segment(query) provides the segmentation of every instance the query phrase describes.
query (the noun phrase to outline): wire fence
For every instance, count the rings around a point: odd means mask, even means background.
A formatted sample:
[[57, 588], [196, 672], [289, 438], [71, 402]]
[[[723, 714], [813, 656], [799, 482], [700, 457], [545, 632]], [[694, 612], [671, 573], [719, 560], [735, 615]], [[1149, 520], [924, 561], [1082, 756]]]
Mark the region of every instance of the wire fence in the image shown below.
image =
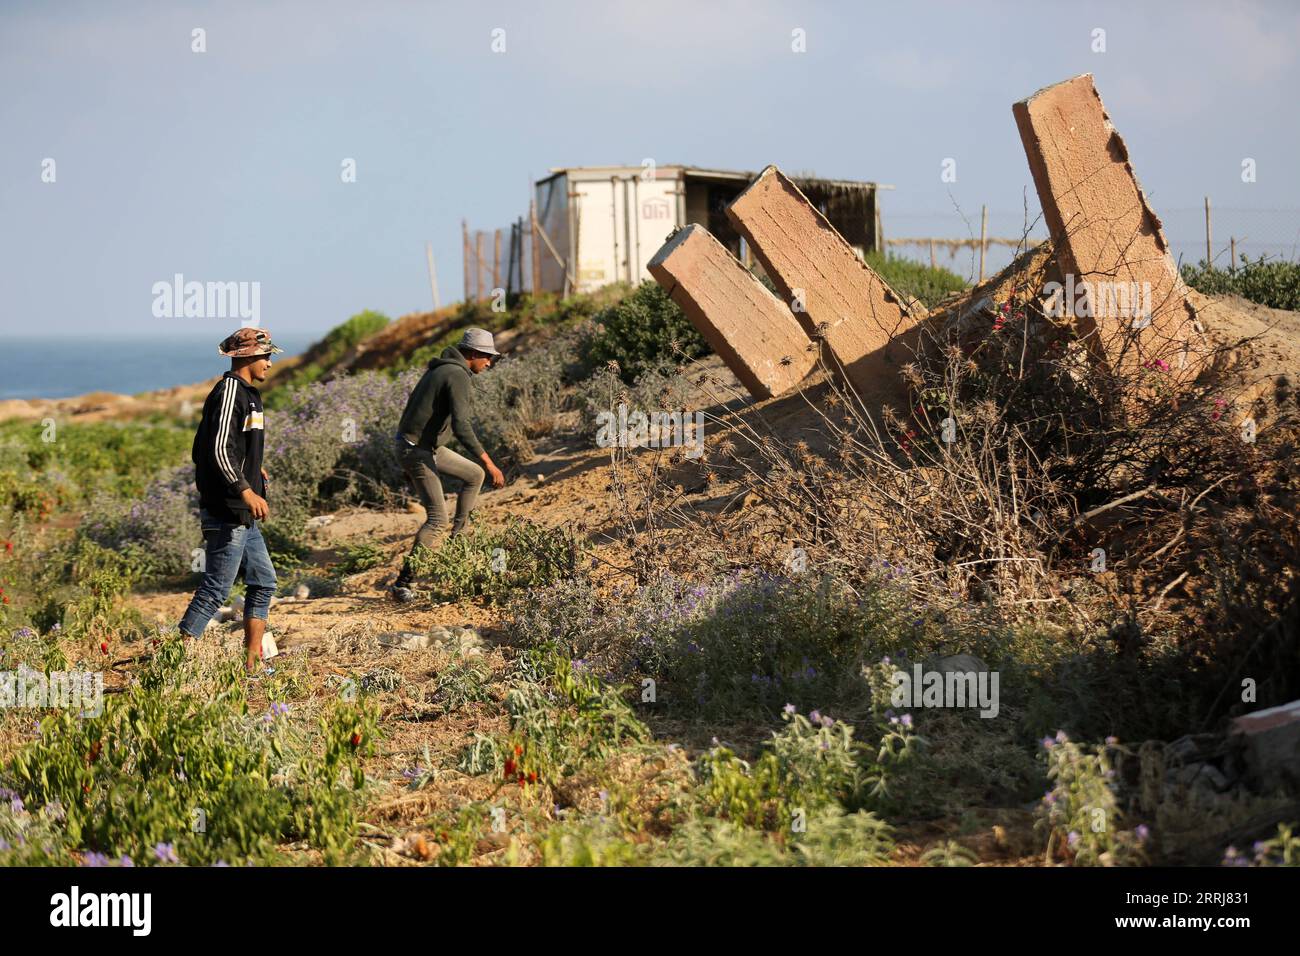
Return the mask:
[[[972, 212], [912, 213], [885, 211], [882, 217], [887, 249], [892, 255], [944, 267], [975, 283], [980, 273], [981, 209]], [[1218, 208], [1211, 203], [1210, 228], [1210, 263], [1216, 268], [1227, 269], [1233, 262], [1239, 264], [1242, 256], [1300, 262], [1300, 209]], [[1009, 265], [1019, 248], [1046, 240], [1048, 231], [1036, 207], [1031, 207], [1027, 222], [1025, 210], [987, 209], [987, 243], [984, 256], [984, 276], [989, 277]], [[1158, 209], [1174, 260], [1179, 264], [1197, 265], [1207, 258], [1206, 211], [1204, 207]]]

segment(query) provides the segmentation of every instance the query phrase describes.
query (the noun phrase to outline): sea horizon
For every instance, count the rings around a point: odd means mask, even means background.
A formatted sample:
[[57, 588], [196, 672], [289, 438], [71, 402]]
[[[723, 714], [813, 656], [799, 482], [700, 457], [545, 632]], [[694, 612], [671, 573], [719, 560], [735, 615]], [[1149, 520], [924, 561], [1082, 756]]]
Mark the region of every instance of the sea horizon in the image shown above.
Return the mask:
[[[200, 382], [221, 375], [229, 366], [229, 360], [219, 355], [216, 347], [222, 336], [188, 331], [161, 336], [143, 333], [127, 336], [90, 332], [82, 334], [5, 334], [0, 337], [0, 400], [64, 399], [97, 392], [131, 395]], [[274, 334], [275, 343], [285, 351], [277, 360], [299, 354], [323, 336], [323, 332]]]

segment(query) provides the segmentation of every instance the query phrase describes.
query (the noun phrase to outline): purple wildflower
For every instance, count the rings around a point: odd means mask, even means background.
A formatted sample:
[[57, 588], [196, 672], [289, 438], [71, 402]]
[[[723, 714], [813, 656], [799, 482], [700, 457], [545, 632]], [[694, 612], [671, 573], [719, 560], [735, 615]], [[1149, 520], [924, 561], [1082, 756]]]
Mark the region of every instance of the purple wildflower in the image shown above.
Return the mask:
[[155, 856], [161, 863], [178, 863], [179, 861], [173, 845], [168, 843], [160, 843], [155, 846], [154, 851]]

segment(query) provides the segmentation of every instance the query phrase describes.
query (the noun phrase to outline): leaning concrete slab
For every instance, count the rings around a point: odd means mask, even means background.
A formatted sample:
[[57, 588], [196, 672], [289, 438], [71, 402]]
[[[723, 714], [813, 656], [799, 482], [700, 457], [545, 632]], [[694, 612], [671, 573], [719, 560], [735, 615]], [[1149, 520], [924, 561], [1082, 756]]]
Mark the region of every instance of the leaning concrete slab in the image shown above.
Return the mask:
[[1125, 143], [1109, 119], [1089, 73], [1046, 88], [1012, 106], [1043, 211], [1067, 285], [1058, 291], [1064, 315], [1073, 315], [1076, 329], [1097, 356], [1116, 365], [1164, 360], [1180, 369], [1192, 370], [1197, 364], [1178, 357], [1189, 349], [1194, 360], [1203, 348], [1195, 312], [1171, 255], [1160, 222], [1136, 178]]
[[755, 398], [764, 399], [794, 389], [816, 363], [816, 354], [792, 313], [704, 228], [692, 223], [679, 232], [657, 252], [646, 267]]
[[897, 368], [915, 357], [907, 334], [917, 326], [922, 310], [913, 308], [867, 265], [793, 183], [774, 166], [770, 166], [726, 209], [730, 221], [747, 241], [809, 336], [824, 336], [824, 354], [832, 368], [840, 371], [861, 395], [902, 390]]

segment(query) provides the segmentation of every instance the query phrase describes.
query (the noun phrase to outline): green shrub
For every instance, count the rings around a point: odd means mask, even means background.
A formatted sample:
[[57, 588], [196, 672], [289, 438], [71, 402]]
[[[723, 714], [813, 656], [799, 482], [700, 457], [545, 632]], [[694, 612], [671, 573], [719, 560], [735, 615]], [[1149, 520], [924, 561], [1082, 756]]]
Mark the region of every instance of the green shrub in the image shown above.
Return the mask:
[[273, 388], [269, 391], [268, 404], [272, 407], [277, 407], [284, 401], [286, 386], [300, 386], [314, 382], [333, 370], [335, 366], [349, 350], [387, 326], [391, 320], [385, 315], [373, 310], [363, 310], [331, 329], [320, 342], [310, 348], [302, 363], [282, 376], [277, 376], [270, 381]]
[[28, 867], [33, 866], [74, 866], [77, 862], [67, 844], [66, 833], [60, 825], [66, 813], [59, 804], [49, 804], [35, 812], [29, 811], [20, 795], [12, 790], [0, 787], [0, 866]]
[[1073, 742], [1063, 731], [1042, 741], [1052, 785], [1038, 807], [1035, 828], [1046, 837], [1046, 860], [1065, 859], [1078, 866], [1138, 865], [1144, 862], [1145, 827], [1125, 829], [1124, 818], [1116, 793], [1118, 785], [1116, 763], [1127, 751], [1110, 738], [1104, 745], [1093, 748]]
[[921, 855], [920, 860], [924, 865], [945, 868], [958, 868], [976, 865], [978, 858], [972, 851], [951, 840], [947, 840], [943, 845], [933, 847]]
[[139, 496], [159, 469], [187, 461], [193, 438], [192, 430], [172, 423], [160, 424], [100, 422], [92, 423], [57, 423], [51, 432], [39, 422], [9, 422], [0, 424], [0, 508], [10, 507], [29, 512], [51, 511], [54, 504], [79, 504], [90, 500], [97, 492], [118, 496]]
[[375, 715], [358, 704], [335, 700], [313, 726], [304, 726], [279, 708], [264, 716], [249, 715], [238, 661], [229, 661], [201, 686], [179, 639], [160, 645], [137, 685], [107, 698], [102, 716], [86, 719], [63, 710], [42, 720], [40, 738], [22, 748], [9, 762], [5, 774], [29, 806], [59, 807], [68, 846], [114, 856], [127, 855], [137, 863], [165, 862], [174, 854], [181, 862], [197, 864], [271, 859], [277, 844], [300, 838], [325, 851], [327, 861], [341, 863], [355, 840], [355, 792], [363, 783], [359, 758], [375, 738]]
[[504, 768], [506, 781], [527, 780], [530, 772], [543, 782], [555, 785], [592, 762], [602, 763], [623, 745], [649, 740], [650, 734], [621, 695], [620, 689], [604, 683], [588, 672], [574, 669], [567, 659], [551, 650], [525, 652], [530, 664], [542, 674], [544, 683], [520, 682], [506, 695], [505, 706], [509, 715], [514, 745], [500, 748], [508, 756]]
[[490, 701], [492, 697], [487, 688], [491, 670], [480, 654], [466, 656], [458, 655], [439, 672], [432, 700], [446, 713], [452, 713], [474, 703]]
[[677, 305], [657, 283], [647, 280], [622, 301], [597, 313], [594, 320], [602, 329], [587, 345], [587, 362], [593, 367], [616, 361], [624, 381], [631, 382], [645, 372], [675, 358], [673, 343], [677, 344], [686, 357], [698, 357], [708, 353], [709, 349], [703, 338]]
[[150, 630], [141, 613], [124, 601], [133, 585], [149, 573], [153, 564], [137, 550], [118, 552], [103, 548], [86, 539], [80, 539], [72, 554], [71, 577], [81, 594], [66, 604], [62, 616], [63, 629], [69, 638], [97, 647], [104, 641], [142, 639]]
[[967, 282], [960, 276], [942, 267], [932, 267], [912, 260], [884, 253], [871, 252], [866, 255], [866, 262], [894, 289], [904, 295], [917, 299], [928, 309], [932, 309], [951, 293], [959, 292], [967, 288]]
[[620, 589], [608, 600], [580, 581], [558, 583], [553, 589], [521, 593], [512, 611], [511, 635], [523, 645], [555, 643], [571, 656], [621, 680], [646, 674], [660, 682], [659, 701], [675, 714], [713, 718], [754, 717], [774, 718], [787, 702], [807, 711], [817, 707], [862, 708], [868, 693], [859, 673], [861, 665], [919, 635], [905, 592], [888, 584], [865, 588], [857, 595], [831, 578], [803, 574], [775, 575], [736, 572], [699, 585], [665, 574], [644, 587]]
[[613, 821], [585, 819], [571, 823], [561, 823], [548, 827], [539, 846], [543, 866], [576, 867], [636, 866], [640, 856], [638, 846], [625, 838]]
[[692, 412], [691, 403], [696, 388], [686, 368], [667, 361], [645, 369], [630, 382], [624, 380], [618, 367], [610, 365], [601, 366], [577, 386], [577, 405], [586, 413], [585, 425], [593, 442], [598, 438], [600, 414], [605, 413], [619, 416], [619, 405], [626, 405], [628, 409], [649, 412], [654, 410]]
[[393, 378], [374, 372], [363, 372], [291, 389], [283, 399], [281, 408], [267, 416], [265, 465], [272, 479], [268, 492], [271, 515], [264, 527], [272, 550], [299, 551], [306, 543], [305, 522], [310, 514], [346, 503], [384, 501], [397, 488], [405, 487], [394, 448], [393, 433], [407, 399], [418, 377], [414, 372]]
[[1233, 847], [1229, 847], [1225, 853], [1224, 865], [1251, 865], [1263, 867], [1300, 867], [1300, 824], [1278, 824], [1277, 835], [1267, 840], [1259, 840], [1254, 844], [1253, 860], [1241, 854]]
[[805, 832], [780, 836], [740, 826], [726, 820], [706, 818], [692, 820], [676, 830], [666, 845], [654, 847], [649, 855], [651, 865], [686, 866], [877, 866], [887, 864], [894, 847], [891, 828], [872, 813], [864, 811], [847, 813], [836, 807], [827, 807], [808, 817]]
[[336, 577], [345, 577], [372, 569], [386, 563], [387, 555], [383, 550], [372, 544], [347, 545], [339, 550], [337, 561], [331, 570]]
[[1262, 256], [1253, 262], [1243, 253], [1240, 266], [1233, 270], [1208, 267], [1204, 260], [1194, 266], [1188, 264], [1182, 265], [1182, 276], [1189, 286], [1205, 294], [1235, 294], [1253, 302], [1273, 308], [1295, 311], [1300, 309], [1300, 262], [1268, 261]]
[[572, 399], [567, 386], [585, 373], [580, 357], [583, 343], [592, 333], [591, 323], [581, 323], [555, 335], [547, 341], [503, 358], [488, 372], [472, 379], [476, 433], [498, 461], [505, 457], [526, 460], [532, 456], [534, 440], [556, 431], [560, 415], [571, 408]]
[[453, 811], [445, 810], [434, 815], [430, 822], [440, 847], [435, 863], [439, 866], [458, 866], [467, 864], [473, 859], [478, 845], [491, 818], [491, 807], [481, 803], [471, 803]]
[[727, 747], [719, 746], [699, 758], [700, 799], [709, 812], [746, 826], [777, 832], [796, 832], [813, 813], [829, 806], [852, 809], [885, 807], [893, 796], [884, 782], [914, 757], [916, 741], [908, 724], [895, 723], [883, 728], [879, 745], [856, 741], [854, 727], [814, 712], [806, 717], [789, 709], [782, 714], [788, 725], [768, 741], [762, 754], [752, 764], [741, 759]]
[[433, 581], [436, 594], [445, 599], [459, 600], [480, 595], [490, 602], [502, 602], [516, 589], [543, 587], [574, 573], [580, 546], [575, 534], [567, 528], [547, 528], [512, 516], [504, 528], [490, 532], [474, 526], [469, 532], [449, 537], [436, 549], [418, 548], [412, 557], [412, 567], [417, 577], [428, 577]]
[[78, 530], [78, 539], [130, 557], [138, 580], [192, 573], [194, 551], [204, 545], [197, 514], [199, 506], [192, 463], [161, 471], [153, 478], [140, 496], [117, 496], [101, 492], [91, 501]]

